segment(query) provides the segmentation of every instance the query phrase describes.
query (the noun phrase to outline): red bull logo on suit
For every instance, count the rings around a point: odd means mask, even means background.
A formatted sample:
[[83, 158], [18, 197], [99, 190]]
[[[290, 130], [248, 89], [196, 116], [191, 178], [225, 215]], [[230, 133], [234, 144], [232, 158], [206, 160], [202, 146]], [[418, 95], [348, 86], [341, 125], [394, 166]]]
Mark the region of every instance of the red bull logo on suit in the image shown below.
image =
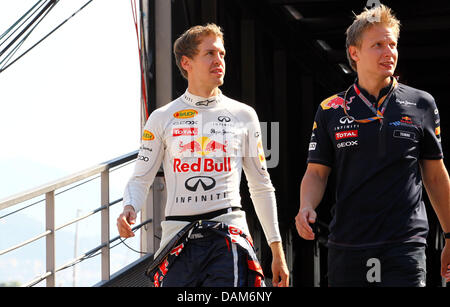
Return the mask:
[[[321, 104], [322, 109], [325, 110], [332, 108], [334, 109], [338, 109], [339, 107], [344, 108], [344, 99], [341, 97], [337, 95], [334, 95], [324, 100]], [[348, 105], [349, 103], [350, 105], [355, 97], [356, 96], [352, 96], [346, 103], [347, 105], [347, 110], [350, 110], [350, 107]]]
[[220, 152], [226, 153], [227, 151], [226, 146], [227, 148], [227, 141], [224, 141], [224, 143], [221, 143], [208, 137], [200, 137], [196, 139], [189, 142], [183, 143], [183, 141], [180, 141], [179, 146], [179, 153], [188, 152], [193, 153], [195, 152], [203, 156], [211, 154], [211, 153]]

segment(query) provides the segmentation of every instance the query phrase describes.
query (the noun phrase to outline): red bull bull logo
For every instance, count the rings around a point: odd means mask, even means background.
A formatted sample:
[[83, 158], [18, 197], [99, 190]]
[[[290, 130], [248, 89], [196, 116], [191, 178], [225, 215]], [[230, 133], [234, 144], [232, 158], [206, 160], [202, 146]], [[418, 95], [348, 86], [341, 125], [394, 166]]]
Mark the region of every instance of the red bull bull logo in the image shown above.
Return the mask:
[[199, 142], [195, 140], [192, 141], [184, 144], [183, 143], [181, 140], [179, 145], [180, 149], [180, 153], [186, 152], [187, 151], [191, 152], [191, 153], [200, 151], [202, 150], [201, 146]]
[[195, 152], [203, 156], [212, 153], [217, 152], [221, 152], [226, 153], [227, 151], [226, 146], [227, 148], [227, 142], [221, 143], [208, 137], [200, 137], [196, 139], [186, 143], [180, 142], [179, 146], [180, 150], [179, 153], [188, 152], [193, 153]]
[[412, 124], [412, 119], [410, 117], [406, 116], [402, 116], [401, 121], [402, 123], [411, 124]]
[[[339, 107], [344, 108], [344, 100], [343, 98], [338, 96], [339, 95], [333, 95], [322, 102], [321, 105], [322, 109], [325, 110], [332, 108], [334, 109], [338, 109]], [[356, 96], [353, 96], [349, 98], [351, 99], [347, 101], [346, 100], [347, 108], [345, 109], [350, 110], [350, 108], [348, 105], [349, 103], [350, 105], [355, 97]]]

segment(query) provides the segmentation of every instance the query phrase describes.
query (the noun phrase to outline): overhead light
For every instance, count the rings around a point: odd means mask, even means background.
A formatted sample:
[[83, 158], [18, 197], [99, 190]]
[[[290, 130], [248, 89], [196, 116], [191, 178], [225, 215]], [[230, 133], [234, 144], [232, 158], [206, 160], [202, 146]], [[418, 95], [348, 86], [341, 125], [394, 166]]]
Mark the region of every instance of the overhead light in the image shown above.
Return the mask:
[[323, 50], [327, 51], [331, 50], [331, 48], [325, 41], [321, 40], [317, 40], [317, 42], [321, 47]]
[[284, 5], [284, 7], [291, 15], [294, 19], [299, 20], [303, 18], [302, 14], [296, 9], [292, 6], [290, 5]]
[[340, 63], [338, 64], [345, 74], [351, 74], [353, 71], [345, 64]]

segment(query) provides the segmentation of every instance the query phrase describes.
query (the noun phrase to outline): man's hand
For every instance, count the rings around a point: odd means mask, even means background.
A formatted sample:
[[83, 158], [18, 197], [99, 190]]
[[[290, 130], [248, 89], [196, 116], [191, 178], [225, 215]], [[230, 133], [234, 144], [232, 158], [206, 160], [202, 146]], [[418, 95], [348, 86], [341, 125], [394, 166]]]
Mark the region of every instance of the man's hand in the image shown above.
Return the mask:
[[310, 225], [316, 222], [317, 214], [315, 210], [321, 201], [325, 192], [329, 175], [331, 172], [331, 168], [321, 164], [309, 163], [300, 187], [300, 208], [295, 220], [296, 228], [299, 235], [304, 239], [309, 240], [313, 240], [315, 237], [313, 230]]
[[445, 282], [450, 282], [450, 243], [448, 242], [449, 240], [447, 239], [444, 247], [441, 254], [441, 276], [447, 281]]
[[134, 237], [135, 236], [134, 232], [131, 229], [131, 225], [135, 224], [136, 220], [136, 214], [134, 208], [130, 205], [128, 205], [124, 207], [123, 211], [120, 215], [117, 220], [117, 226], [119, 233], [120, 236], [124, 238]]
[[300, 208], [299, 212], [295, 218], [297, 233], [303, 238], [307, 240], [313, 240], [315, 237], [315, 235], [312, 228], [309, 224], [315, 223], [317, 215], [315, 211], [311, 208]]
[[[450, 178], [442, 159], [438, 160], [421, 160], [420, 164], [423, 181], [425, 187], [432, 206], [437, 216], [441, 226], [444, 232], [448, 232], [450, 229]], [[448, 283], [450, 280], [450, 240], [446, 239], [446, 243], [441, 254], [441, 275]]]
[[273, 273], [272, 283], [274, 287], [289, 287], [289, 271], [286, 262], [281, 242], [274, 242], [269, 245], [272, 251], [272, 275]]

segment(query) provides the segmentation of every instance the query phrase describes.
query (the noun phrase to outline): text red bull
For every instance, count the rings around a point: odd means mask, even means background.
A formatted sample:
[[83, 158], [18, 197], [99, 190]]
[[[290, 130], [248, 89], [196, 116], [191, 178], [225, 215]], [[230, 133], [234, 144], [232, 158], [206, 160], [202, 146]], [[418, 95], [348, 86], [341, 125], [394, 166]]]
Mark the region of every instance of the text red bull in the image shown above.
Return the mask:
[[210, 158], [198, 158], [196, 162], [188, 163], [190, 162], [182, 162], [182, 160], [178, 158], [174, 159], [173, 167], [173, 171], [181, 173], [192, 172], [229, 172], [231, 169], [231, 161], [230, 157], [225, 157], [221, 160], [217, 160]]

